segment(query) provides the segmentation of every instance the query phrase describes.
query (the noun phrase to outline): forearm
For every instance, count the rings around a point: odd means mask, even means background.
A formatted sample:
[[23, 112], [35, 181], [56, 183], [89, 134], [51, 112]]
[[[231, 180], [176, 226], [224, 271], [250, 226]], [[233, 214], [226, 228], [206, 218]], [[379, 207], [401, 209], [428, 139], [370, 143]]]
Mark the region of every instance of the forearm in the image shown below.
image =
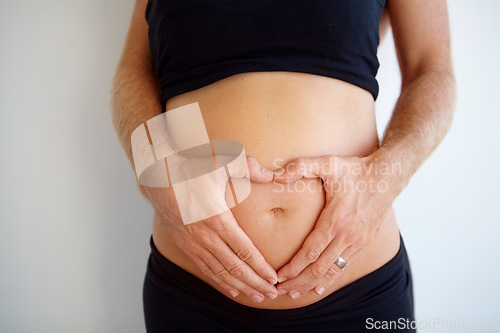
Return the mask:
[[162, 109], [159, 100], [160, 95], [156, 78], [151, 67], [143, 64], [139, 64], [128, 61], [120, 62], [113, 83], [113, 94], [111, 104], [112, 120], [120, 142], [133, 168], [133, 161], [131, 143], [131, 134], [139, 125], [161, 113]]
[[152, 57], [149, 50], [149, 45], [147, 37], [147, 24], [143, 16], [144, 6], [144, 1], [137, 1], [136, 6], [122, 56], [119, 63], [113, 80], [112, 89], [111, 106], [112, 120], [120, 142], [133, 168], [133, 161], [131, 143], [131, 134], [139, 125], [161, 113], [160, 94], [159, 84], [154, 72]]
[[385, 163], [399, 174], [395, 175], [395, 189], [396, 195], [405, 188], [413, 175], [440, 143], [451, 126], [456, 100], [456, 86], [452, 69], [430, 69], [423, 71], [402, 88], [401, 93], [392, 116], [388, 125], [380, 148], [374, 156]]

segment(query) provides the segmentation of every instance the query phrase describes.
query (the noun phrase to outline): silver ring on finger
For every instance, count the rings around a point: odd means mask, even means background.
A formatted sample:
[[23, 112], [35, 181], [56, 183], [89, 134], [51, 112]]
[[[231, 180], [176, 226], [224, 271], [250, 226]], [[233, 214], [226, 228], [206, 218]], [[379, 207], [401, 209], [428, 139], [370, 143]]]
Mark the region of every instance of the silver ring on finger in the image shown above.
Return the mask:
[[334, 263], [335, 265], [341, 269], [342, 269], [347, 265], [347, 261], [346, 260], [339, 256]]

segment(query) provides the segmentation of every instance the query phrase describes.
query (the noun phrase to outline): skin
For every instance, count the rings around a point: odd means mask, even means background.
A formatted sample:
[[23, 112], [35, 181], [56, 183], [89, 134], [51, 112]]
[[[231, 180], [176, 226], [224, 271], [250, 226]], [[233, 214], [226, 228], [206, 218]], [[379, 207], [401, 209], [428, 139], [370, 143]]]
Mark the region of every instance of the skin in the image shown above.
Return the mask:
[[[230, 212], [186, 226], [182, 223], [173, 192], [171, 188], [150, 188], [137, 183], [140, 192], [153, 206], [156, 214], [169, 223], [163, 223], [163, 227], [167, 229], [173, 236], [177, 245], [192, 259], [204, 273], [235, 297], [241, 292], [250, 297], [257, 295], [262, 298], [265, 293], [270, 298], [276, 297], [277, 291], [275, 286], [277, 279], [276, 271], [269, 265], [242, 230]], [[160, 102], [160, 91], [158, 81], [155, 75], [147, 35], [147, 23], [144, 18], [147, 1], [137, 0], [135, 6], [123, 53], [117, 68], [112, 87], [111, 111], [113, 123], [119, 140], [134, 170], [134, 166], [130, 139], [133, 131], [141, 124], [163, 112]], [[264, 171], [255, 159], [250, 159], [251, 180], [257, 182], [268, 182], [272, 180], [272, 173]], [[206, 245], [202, 240], [210, 236], [215, 242]], [[244, 273], [241, 278], [236, 277], [240, 272]], [[224, 233], [228, 237], [221, 237]]]
[[[278, 271], [278, 289], [280, 294], [288, 292], [293, 298], [297, 298], [307, 291], [313, 289], [320, 294], [344, 272], [333, 263], [340, 256], [352, 265], [363, 250], [369, 245], [397, 195], [406, 187], [411, 177], [442, 140], [451, 124], [455, 106], [456, 90], [451, 58], [449, 25], [446, 1], [412, 1], [388, 0], [388, 12], [393, 29], [402, 78], [401, 93], [380, 148], [368, 156], [345, 158], [333, 155], [295, 160], [274, 178], [278, 181], [290, 181], [302, 178], [320, 177], [326, 185], [327, 202], [315, 228], [306, 240], [302, 248], [289, 263]], [[389, 184], [388, 191], [359, 191], [348, 189], [344, 191], [334, 191], [327, 185], [338, 181], [360, 183], [376, 182]], [[401, 172], [381, 176], [368, 171], [358, 175], [338, 171], [340, 165], [352, 170], [362, 164], [362, 170], [377, 170], [377, 166], [402, 165]], [[425, 16], [425, 24], [421, 23]]]
[[[411, 176], [442, 139], [450, 124], [454, 108], [455, 86], [449, 51], [449, 36], [445, 1], [394, 1], [388, 1], [388, 17], [393, 25], [394, 35], [403, 79], [402, 92], [380, 149], [368, 156], [357, 158], [353, 157], [342, 159], [343, 163], [371, 165], [383, 163], [402, 163], [402, 175], [381, 179], [391, 184], [391, 191], [383, 195], [369, 195], [351, 192], [336, 196], [328, 195], [327, 202], [316, 228], [290, 263], [279, 270], [277, 274], [238, 225], [232, 214], [228, 213], [188, 226], [183, 225], [177, 215], [172, 192], [168, 189], [156, 189], [139, 186], [140, 191], [152, 204], [160, 220], [172, 222], [163, 225], [173, 237], [176, 244], [198, 267], [208, 277], [234, 296], [241, 292], [249, 297], [275, 298], [278, 291], [274, 285], [278, 278], [287, 280], [278, 285], [278, 289], [299, 296], [312, 289], [318, 293], [341, 275], [331, 264], [340, 253], [352, 263], [358, 253], [367, 247], [379, 221], [394, 198], [407, 184]], [[119, 64], [113, 85], [112, 112], [114, 125], [123, 148], [131, 162], [130, 134], [140, 124], [162, 112], [159, 102], [159, 88], [152, 66], [152, 60], [147, 39], [147, 26], [143, 16], [147, 1], [137, 0], [124, 52]], [[322, 157], [297, 160], [291, 163], [303, 168], [288, 168], [289, 173], [276, 176], [276, 181], [287, 181], [302, 177], [319, 177], [327, 184], [342, 176], [331, 173], [314, 173], [313, 165], [329, 165], [331, 158]], [[255, 160], [249, 162], [253, 181], [269, 182], [273, 176], [261, 168]], [[366, 180], [369, 175], [357, 175], [357, 180]], [[357, 251], [343, 253], [348, 246]], [[422, 24], [421, 17], [426, 17], [426, 23]], [[329, 231], [322, 237], [324, 230]]]
[[[369, 92], [351, 84], [328, 77], [294, 72], [254, 72], [234, 75], [202, 88], [170, 98], [166, 106], [167, 111], [195, 102], [199, 103], [207, 132], [211, 140], [234, 140], [242, 143], [247, 153], [255, 157], [264, 166], [274, 170], [301, 156], [319, 156], [330, 152], [344, 156], [365, 156], [378, 148], [379, 142], [376, 128], [373, 96]], [[290, 183], [291, 189], [279, 190], [284, 183], [271, 182], [259, 184], [252, 183], [252, 190], [248, 198], [231, 210], [237, 222], [269, 264], [277, 271], [289, 262], [300, 249], [305, 239], [313, 229], [325, 204], [325, 193], [318, 178], [309, 178]], [[243, 293], [232, 300], [251, 307], [280, 309], [300, 307], [313, 303], [364, 275], [380, 267], [396, 254], [399, 247], [399, 235], [393, 213], [385, 221], [376, 238], [354, 266], [320, 296], [312, 290], [296, 300], [284, 294], [272, 300], [267, 298], [256, 303], [251, 299], [263, 296], [256, 293], [250, 298]], [[182, 250], [178, 249], [168, 231], [162, 225], [169, 222], [158, 216], [153, 225], [153, 241], [162, 255], [183, 269], [225, 294], [207, 275], [202, 272]], [[219, 241], [206, 234], [199, 240], [208, 245]], [[236, 265], [230, 273], [245, 275]], [[222, 269], [218, 274], [229, 275]], [[212, 199], [213, 195], [204, 192]], [[307, 190], [300, 189], [307, 185]]]

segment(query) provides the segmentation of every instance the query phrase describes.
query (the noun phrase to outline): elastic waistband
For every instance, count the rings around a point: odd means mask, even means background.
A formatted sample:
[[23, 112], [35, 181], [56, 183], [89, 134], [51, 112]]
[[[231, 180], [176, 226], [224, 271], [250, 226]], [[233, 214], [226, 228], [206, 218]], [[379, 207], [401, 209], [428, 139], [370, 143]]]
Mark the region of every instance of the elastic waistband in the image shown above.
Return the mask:
[[146, 277], [160, 287], [170, 297], [176, 298], [185, 306], [192, 306], [198, 310], [216, 311], [217, 313], [242, 320], [252, 317], [272, 321], [294, 321], [299, 322], [313, 317], [320, 321], [321, 316], [341, 320], [363, 316], [380, 311], [396, 302], [411, 290], [411, 276], [408, 259], [403, 240], [400, 234], [400, 247], [396, 255], [380, 268], [354, 281], [315, 303], [302, 307], [291, 309], [260, 309], [251, 307], [235, 302], [195, 276], [184, 270], [160, 254], [155, 245], [152, 236], [150, 240], [151, 252], [148, 262]]

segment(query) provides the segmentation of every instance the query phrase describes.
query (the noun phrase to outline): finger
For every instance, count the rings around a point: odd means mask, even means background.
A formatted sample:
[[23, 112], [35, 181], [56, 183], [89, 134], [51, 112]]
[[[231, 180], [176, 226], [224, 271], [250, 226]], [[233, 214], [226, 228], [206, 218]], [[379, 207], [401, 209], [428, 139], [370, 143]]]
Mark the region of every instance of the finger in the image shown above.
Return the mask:
[[348, 263], [352, 254], [358, 250], [355, 246], [351, 244], [347, 244], [342, 237], [338, 236], [333, 240], [325, 250], [320, 257], [315, 263], [310, 266], [310, 273], [312, 277], [319, 278], [327, 274], [328, 268], [333, 268], [336, 273], [342, 272], [345, 267], [341, 267], [335, 263], [340, 258]]
[[[237, 224], [230, 212], [226, 214], [221, 214], [225, 218], [225, 223], [212, 223], [211, 225], [214, 230], [210, 232], [205, 232], [194, 235], [200, 243], [215, 256], [229, 273], [232, 276], [258, 291], [273, 299], [277, 296], [277, 290], [273, 282], [276, 282], [276, 274], [274, 270], [266, 261], [247, 236]], [[261, 265], [263, 269], [259, 265], [256, 269], [268, 274], [262, 276], [267, 277], [268, 281], [261, 277], [260, 273], [254, 270], [249, 263]], [[226, 221], [232, 217], [233, 221]], [[220, 216], [216, 217], [220, 220]]]
[[239, 259], [237, 255], [228, 247], [225, 250], [223, 247], [225, 243], [220, 238], [216, 238], [213, 249], [209, 249], [218, 260], [220, 261], [223, 266], [216, 274], [224, 276], [228, 273], [231, 277], [241, 281], [251, 287], [273, 300], [277, 295], [277, 289], [271, 284], [255, 273], [246, 263]]
[[221, 279], [215, 274], [210, 265], [209, 265], [199, 256], [193, 252], [187, 250], [186, 254], [189, 256], [202, 272], [205, 275], [209, 277], [217, 283], [223, 288], [229, 292], [232, 297], [238, 296], [239, 290], [225, 281]]
[[[327, 278], [323, 279], [324, 282], [314, 288], [315, 292], [320, 295], [333, 284], [337, 276], [337, 272], [334, 267], [333, 272], [331, 271], [330, 270], [327, 274]], [[342, 253], [341, 255], [347, 262], [346, 266], [341, 270], [344, 272], [349, 271], [351, 268], [353, 263], [355, 262], [362, 250], [358, 250], [353, 253], [349, 255], [347, 254]]]
[[231, 211], [227, 211], [218, 216], [222, 223], [222, 227], [217, 231], [219, 235], [237, 255], [239, 259], [249, 265], [257, 275], [268, 282], [272, 285], [277, 284], [277, 273], [269, 263], [265, 259], [259, 250], [255, 246], [251, 240], [238, 224]]
[[[309, 266], [296, 277], [283, 283], [283, 284], [278, 285], [278, 290], [283, 289], [289, 291], [290, 296], [295, 299], [314, 288], [319, 295], [325, 291], [320, 289], [321, 285], [331, 285], [337, 277], [343, 270], [333, 263], [341, 254], [347, 257], [354, 251], [350, 246], [345, 245], [345, 242], [339, 241], [340, 237], [336, 237], [322, 253], [318, 260]], [[344, 251], [338, 249], [340, 248], [344, 249]]]
[[[314, 289], [320, 296], [323, 293], [325, 289], [333, 283], [333, 280], [329, 277], [338, 275], [334, 268], [331, 267], [327, 269], [326, 274], [319, 278], [311, 278], [310, 268], [308, 268], [296, 277], [279, 284], [277, 285], [278, 290], [278, 294], [281, 295], [285, 293], [289, 294], [291, 298], [296, 299], [300, 298], [304, 294]], [[322, 288], [322, 286], [326, 286]]]
[[[201, 261], [198, 260], [197, 262], [200, 268], [203, 268], [203, 273], [211, 278], [215, 281], [220, 281], [228, 285], [232, 286], [232, 288], [240, 291], [247, 296], [251, 298], [256, 302], [260, 302], [264, 300], [264, 295], [237, 278], [230, 274], [230, 273], [224, 266], [210, 251], [200, 248], [202, 249], [198, 249], [200, 256], [195, 254], [194, 258], [198, 257]], [[232, 293], [230, 294], [235, 297]]]
[[263, 183], [271, 182], [273, 179], [273, 172], [270, 170], [262, 166], [254, 157], [249, 156], [247, 157], [248, 169], [249, 167], [250, 180], [254, 182]]
[[331, 225], [330, 218], [332, 209], [330, 205], [327, 205], [320, 214], [314, 230], [307, 237], [302, 247], [287, 265], [283, 266], [278, 272], [278, 282], [282, 282], [297, 276], [308, 266], [318, 260], [321, 254], [327, 247], [335, 236], [334, 229]]
[[[332, 241], [331, 247], [324, 251], [324, 258], [320, 258], [315, 264], [310, 267], [312, 276], [319, 277], [322, 275], [324, 283], [320, 284], [313, 289], [317, 294], [321, 295], [326, 288], [330, 287], [341, 274], [347, 270], [351, 262], [351, 255], [357, 251], [353, 246], [348, 246], [342, 251], [337, 249], [345, 247], [345, 245], [337, 246]], [[340, 257], [347, 263], [342, 267], [337, 265], [336, 262]], [[329, 267], [326, 270], [325, 267]]]
[[348, 262], [344, 270], [349, 270], [352, 265], [352, 264], [356, 262], [356, 261], [359, 257], [359, 255], [363, 252], [363, 248], [361, 248], [353, 253], [348, 257], [347, 262]]
[[321, 178], [325, 175], [329, 174], [330, 170], [330, 156], [322, 156], [320, 157], [315, 157], [299, 158], [294, 160], [290, 162], [285, 166], [281, 169], [274, 172], [274, 180], [281, 182], [292, 182], [302, 178]]

